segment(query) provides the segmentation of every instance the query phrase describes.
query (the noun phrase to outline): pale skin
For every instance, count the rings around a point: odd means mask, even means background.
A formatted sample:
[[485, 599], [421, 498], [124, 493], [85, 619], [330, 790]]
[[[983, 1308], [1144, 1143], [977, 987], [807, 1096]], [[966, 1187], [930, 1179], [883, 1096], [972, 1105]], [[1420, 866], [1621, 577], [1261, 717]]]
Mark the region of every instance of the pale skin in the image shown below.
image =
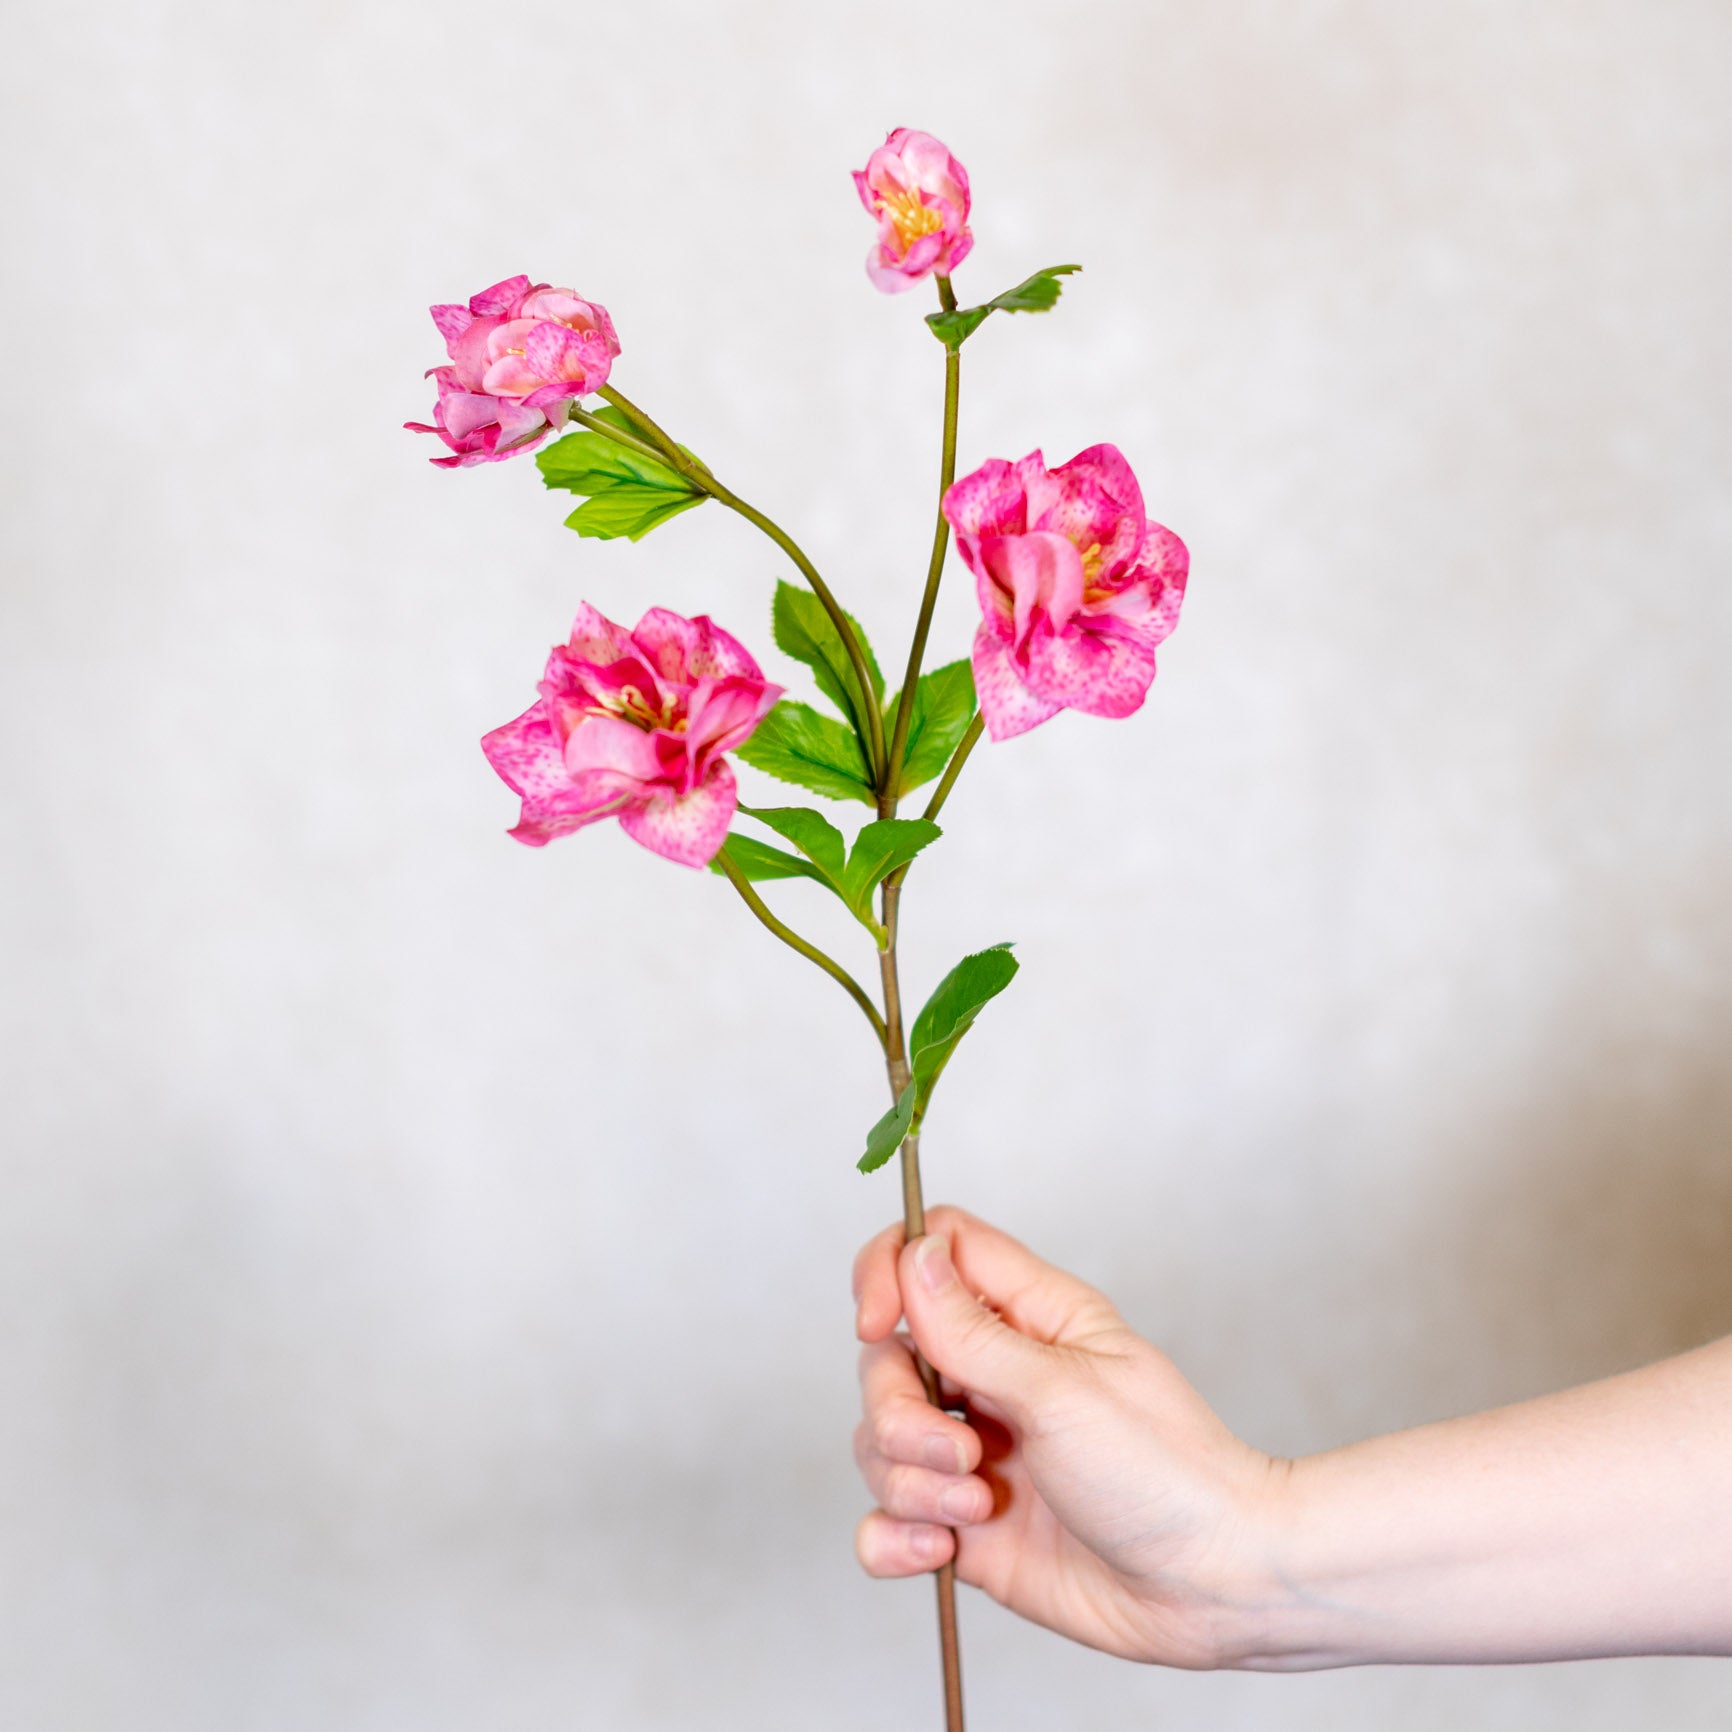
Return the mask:
[[[926, 1237], [909, 1246], [899, 1224], [867, 1243], [854, 1266], [864, 1410], [855, 1453], [878, 1507], [859, 1526], [856, 1549], [867, 1572], [887, 1578], [928, 1572], [954, 1554], [959, 1577], [1028, 1619], [1116, 1656], [1181, 1667], [1297, 1670], [1365, 1664], [1519, 1662], [1636, 1654], [1732, 1654], [1732, 1337], [1633, 1372], [1516, 1405], [1380, 1437], [1294, 1462], [1271, 1457], [1234, 1437], [1161, 1352], [1129, 1328], [1106, 1297], [986, 1223], [953, 1208], [933, 1209]], [[908, 1344], [911, 1334], [965, 1418], [927, 1405]]]

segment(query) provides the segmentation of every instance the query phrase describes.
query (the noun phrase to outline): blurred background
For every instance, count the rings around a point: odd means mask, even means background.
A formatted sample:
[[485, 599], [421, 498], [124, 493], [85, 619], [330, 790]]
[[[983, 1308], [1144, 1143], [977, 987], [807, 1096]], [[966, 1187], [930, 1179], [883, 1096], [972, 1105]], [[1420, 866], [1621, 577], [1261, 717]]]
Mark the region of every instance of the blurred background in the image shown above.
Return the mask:
[[[884, 1089], [855, 1009], [757, 928], [720, 880], [667, 865], [607, 825], [538, 853], [505, 839], [517, 807], [475, 742], [521, 709], [580, 598], [627, 622], [652, 603], [712, 613], [803, 694], [768, 635], [775, 549], [712, 507], [633, 545], [579, 542], [528, 461], [447, 474], [400, 422], [426, 418], [442, 347], [424, 310], [521, 270], [604, 302], [624, 340], [614, 381], [803, 540], [895, 663], [901, 660], [929, 540], [942, 374], [926, 293], [880, 297], [861, 268], [872, 233], [847, 177], [895, 124], [938, 132], [972, 172], [977, 248], [956, 279], [969, 302], [1062, 260], [1086, 266], [1048, 318], [993, 319], [965, 350], [961, 462], [1117, 442], [1193, 555], [1192, 593], [1146, 710], [1122, 726], [1069, 715], [973, 761], [906, 899], [907, 966], [918, 995], [966, 948], [1015, 938], [1024, 972], [960, 1053], [929, 1123], [928, 1182], [1106, 1288], [1253, 1443], [1294, 1454], [1606, 1374], [1732, 1329], [1732, 227], [1732, 12], [1715, 0], [1252, 4], [521, 4], [505, 10], [380, 0], [260, 8], [71, 0], [13, 15], [2, 70], [13, 401], [4, 430], [0, 1316], [0, 1722], [21, 1732], [522, 1732], [555, 1726], [836, 1731], [939, 1723], [929, 1587], [868, 1582], [854, 1566], [852, 1250], [898, 1211], [895, 1179], [852, 1170]], [[971, 1725], [1254, 1729], [1723, 1727], [1732, 1703], [1725, 1664], [1687, 1660], [1281, 1677], [1164, 1675], [1073, 1649], [970, 1595], [963, 1609]], [[799, 885], [775, 903], [866, 967], [854, 939]], [[952, 569], [935, 654], [964, 654], [974, 605]]]

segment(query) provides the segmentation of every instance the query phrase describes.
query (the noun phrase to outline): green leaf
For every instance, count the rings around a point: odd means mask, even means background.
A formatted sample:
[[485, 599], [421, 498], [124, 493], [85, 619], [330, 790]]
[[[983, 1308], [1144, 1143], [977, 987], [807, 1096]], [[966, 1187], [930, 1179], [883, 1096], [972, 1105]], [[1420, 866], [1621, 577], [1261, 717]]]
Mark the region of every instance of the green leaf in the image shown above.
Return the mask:
[[915, 1085], [911, 1082], [904, 1089], [895, 1106], [878, 1121], [868, 1133], [866, 1151], [857, 1163], [858, 1170], [866, 1174], [883, 1167], [898, 1150], [912, 1128], [916, 1091]]
[[939, 984], [915, 1020], [910, 1038], [910, 1056], [919, 1113], [923, 1114], [935, 1083], [961, 1039], [968, 1031], [982, 1008], [1008, 985], [1019, 967], [1006, 942], [965, 957]]
[[1080, 271], [1080, 265], [1071, 264], [1044, 268], [1010, 290], [979, 306], [926, 315], [926, 321], [947, 348], [957, 350], [993, 311], [1018, 312], [1042, 312], [1050, 310], [1057, 302], [1062, 291], [1060, 276]]
[[[898, 792], [900, 796], [940, 776], [972, 720], [976, 702], [971, 665], [962, 659], [926, 673], [917, 681]], [[900, 693], [885, 705], [886, 731], [892, 731]]]
[[912, 860], [921, 850], [943, 834], [937, 824], [927, 820], [884, 819], [865, 824], [856, 837], [840, 886], [844, 899], [858, 918], [872, 923], [871, 909], [873, 889], [891, 872]]
[[819, 813], [809, 808], [792, 807], [776, 808], [755, 808], [741, 804], [739, 810], [775, 831], [794, 844], [824, 879], [834, 886], [840, 887], [844, 870], [845, 840], [841, 832]]
[[[838, 630], [821, 602], [809, 591], [782, 580], [777, 586], [772, 617], [774, 641], [786, 654], [811, 668], [820, 690], [852, 724], [863, 742], [866, 738], [867, 710], [860, 694], [859, 682]], [[872, 702], [882, 702], [883, 679], [864, 633], [851, 616], [846, 616], [859, 642], [873, 689]]]
[[851, 729], [806, 705], [784, 699], [777, 704], [734, 755], [771, 775], [830, 798], [859, 800], [875, 807], [876, 799], [859, 740]]
[[[706, 495], [693, 487], [671, 466], [588, 429], [571, 433], [538, 453], [536, 460], [547, 487], [589, 496], [565, 521], [581, 535], [602, 539], [626, 537], [635, 541], [679, 513], [703, 501]], [[627, 420], [611, 407], [596, 411], [598, 418], [637, 436]]]
[[762, 881], [798, 876], [819, 877], [815, 869], [808, 861], [741, 834], [729, 834], [716, 858], [710, 862], [710, 869], [720, 875], [726, 875], [720, 855], [725, 854], [748, 881]]
[[565, 524], [583, 536], [601, 539], [628, 538], [634, 542], [678, 514], [703, 502], [705, 495], [682, 491], [678, 493], [631, 483], [617, 483], [586, 500], [565, 518]]

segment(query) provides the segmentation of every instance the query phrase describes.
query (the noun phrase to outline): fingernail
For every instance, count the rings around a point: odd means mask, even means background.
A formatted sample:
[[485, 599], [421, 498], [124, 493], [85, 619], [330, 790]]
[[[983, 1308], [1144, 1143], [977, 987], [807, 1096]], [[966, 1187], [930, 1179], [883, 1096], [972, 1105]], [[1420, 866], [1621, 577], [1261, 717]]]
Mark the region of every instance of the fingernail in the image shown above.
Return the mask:
[[921, 1239], [916, 1248], [915, 1259], [916, 1271], [923, 1287], [932, 1294], [941, 1293], [953, 1283], [954, 1275], [948, 1243], [941, 1235], [928, 1235]]
[[924, 1451], [924, 1458], [927, 1466], [943, 1472], [967, 1473], [968, 1469], [965, 1448], [960, 1440], [949, 1436], [935, 1435], [928, 1438]]
[[979, 1511], [979, 1495], [972, 1483], [950, 1486], [941, 1494], [939, 1506], [942, 1514], [952, 1521], [968, 1522], [975, 1519]]

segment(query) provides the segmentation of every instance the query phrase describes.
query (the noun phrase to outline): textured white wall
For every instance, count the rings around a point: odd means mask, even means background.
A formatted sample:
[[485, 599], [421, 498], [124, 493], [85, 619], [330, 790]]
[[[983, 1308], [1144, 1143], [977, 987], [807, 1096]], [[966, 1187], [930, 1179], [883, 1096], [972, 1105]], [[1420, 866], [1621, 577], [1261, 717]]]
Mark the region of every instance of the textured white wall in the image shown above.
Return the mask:
[[[1147, 711], [1124, 726], [1068, 717], [975, 761], [908, 899], [915, 982], [979, 942], [1018, 938], [1026, 972], [955, 1064], [930, 1130], [931, 1181], [1108, 1287], [1253, 1441], [1290, 1452], [1558, 1386], [1732, 1329], [1732, 583], [1732, 14], [1720, 3], [956, 5], [218, 4], [60, 1], [8, 25], [4, 657], [4, 1164], [0, 1246], [0, 1722], [21, 1732], [528, 1732], [551, 1726], [877, 1729], [935, 1722], [928, 1590], [856, 1574], [848, 1256], [896, 1201], [850, 1165], [881, 1091], [852, 1007], [757, 930], [718, 881], [654, 861], [609, 827], [536, 855], [504, 840], [514, 809], [474, 742], [518, 709], [576, 602], [705, 610], [759, 642], [776, 557], [740, 523], [697, 511], [637, 547], [579, 543], [527, 464], [446, 475], [409, 434], [438, 345], [423, 309], [520, 268], [602, 299], [624, 335], [617, 381], [807, 540], [884, 647], [901, 642], [926, 549], [941, 364], [913, 302], [876, 296], [847, 172], [894, 123], [940, 132], [974, 174], [978, 247], [958, 286], [989, 293], [1059, 259], [1087, 265], [1051, 319], [994, 322], [965, 352], [963, 461], [1116, 440], [1194, 553], [1193, 592]], [[1280, 1679], [1157, 1675], [1074, 1651], [969, 1599], [969, 1688], [980, 1727], [1709, 1728], [1727, 1723], [1732, 1674], [1707, 1661]], [[953, 581], [939, 649], [960, 654], [971, 605]]]

